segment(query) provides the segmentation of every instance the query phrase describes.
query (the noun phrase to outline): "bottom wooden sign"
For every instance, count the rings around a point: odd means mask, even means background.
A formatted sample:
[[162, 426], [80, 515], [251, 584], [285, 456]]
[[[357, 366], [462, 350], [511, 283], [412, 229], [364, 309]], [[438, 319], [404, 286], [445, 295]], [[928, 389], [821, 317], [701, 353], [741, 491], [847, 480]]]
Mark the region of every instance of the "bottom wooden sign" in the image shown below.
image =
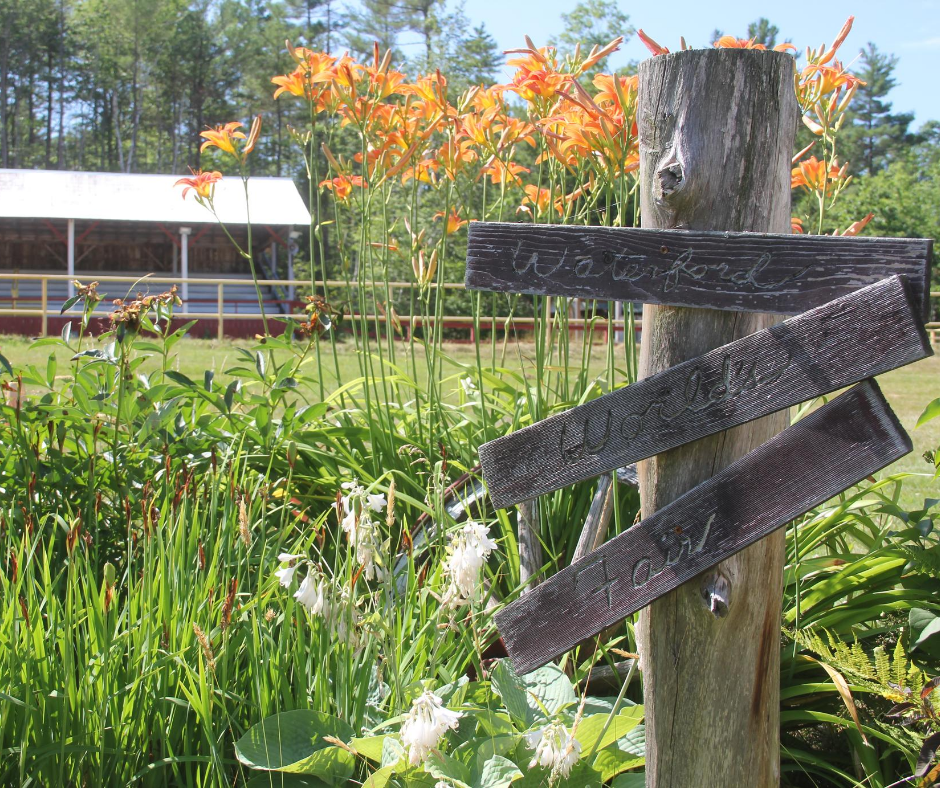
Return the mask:
[[874, 381], [861, 383], [793, 425], [697, 487], [556, 575], [501, 611], [495, 620], [517, 673], [529, 672], [620, 620], [911, 451], [912, 444]]

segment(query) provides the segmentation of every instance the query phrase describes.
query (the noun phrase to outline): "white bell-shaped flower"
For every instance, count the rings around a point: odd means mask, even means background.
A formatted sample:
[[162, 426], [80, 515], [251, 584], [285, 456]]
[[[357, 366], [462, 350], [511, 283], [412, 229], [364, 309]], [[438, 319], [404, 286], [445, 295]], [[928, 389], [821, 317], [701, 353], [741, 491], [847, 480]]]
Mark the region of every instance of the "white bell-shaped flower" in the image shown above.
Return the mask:
[[436, 748], [447, 730], [456, 728], [461, 714], [450, 710], [444, 707], [442, 699], [431, 691], [426, 691], [414, 700], [400, 731], [402, 744], [408, 749], [410, 765], [416, 765], [424, 761], [432, 750]]

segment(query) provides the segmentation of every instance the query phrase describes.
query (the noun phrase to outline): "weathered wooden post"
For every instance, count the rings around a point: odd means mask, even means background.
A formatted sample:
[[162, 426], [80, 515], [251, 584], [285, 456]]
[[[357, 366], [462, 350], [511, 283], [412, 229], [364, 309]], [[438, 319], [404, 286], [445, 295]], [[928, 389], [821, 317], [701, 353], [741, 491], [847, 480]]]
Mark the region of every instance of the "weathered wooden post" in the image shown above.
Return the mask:
[[[647, 786], [775, 786], [779, 784], [779, 655], [784, 533], [780, 530], [656, 601], [640, 613], [639, 632], [647, 721]], [[794, 93], [794, 58], [782, 53], [719, 49], [687, 51], [651, 58], [640, 65], [638, 124], [640, 139], [642, 227], [786, 233], [790, 224], [790, 163], [799, 116]], [[642, 514], [647, 517], [785, 428], [788, 416], [784, 411], [668, 451], [638, 464]], [[777, 319], [767, 314], [645, 305], [638, 376], [646, 377], [770, 325]]]

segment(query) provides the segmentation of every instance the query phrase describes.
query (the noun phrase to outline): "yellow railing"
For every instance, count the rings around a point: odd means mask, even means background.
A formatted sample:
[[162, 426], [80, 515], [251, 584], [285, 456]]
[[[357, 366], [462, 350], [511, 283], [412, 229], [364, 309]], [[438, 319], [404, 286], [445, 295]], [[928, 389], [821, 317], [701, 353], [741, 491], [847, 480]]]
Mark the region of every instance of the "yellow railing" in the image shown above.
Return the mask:
[[[185, 279], [173, 276], [104, 274], [97, 276], [82, 273], [82, 279], [87, 282], [96, 281], [100, 284], [114, 283], [216, 286], [215, 311], [193, 311], [188, 308], [191, 304], [185, 303], [179, 315], [191, 319], [214, 320], [217, 324], [217, 336], [221, 339], [224, 335], [224, 325], [227, 320], [260, 319], [259, 313], [225, 312], [225, 286], [254, 286], [254, 280], [246, 278], [226, 278], [192, 277]], [[61, 274], [0, 272], [0, 282], [10, 281], [10, 297], [0, 292], [0, 303], [11, 302], [11, 307], [0, 307], [0, 316], [41, 317], [43, 336], [48, 332], [48, 317], [59, 317], [59, 309], [49, 309], [49, 282], [69, 283], [76, 278]], [[16, 302], [36, 303], [35, 296], [18, 296], [18, 284], [22, 281], [38, 281], [40, 285], [39, 306], [35, 308], [17, 306]], [[419, 287], [418, 283], [402, 281], [360, 283], [383, 295], [386, 290], [411, 289]], [[309, 280], [293, 279], [267, 279], [258, 282], [261, 287], [305, 287], [311, 284]], [[416, 315], [400, 315], [399, 322], [410, 330], [417, 326], [436, 324], [436, 317], [426, 319]], [[508, 318], [498, 318], [496, 328], [533, 326], [536, 319], [529, 317], [513, 317], [510, 322]], [[608, 324], [608, 320], [597, 321], [591, 318], [568, 318], [569, 329], [583, 329], [593, 322], [603, 330]], [[440, 317], [444, 326], [457, 324], [472, 327], [472, 317], [464, 315], [448, 315]], [[929, 322], [926, 327], [934, 344], [940, 340], [940, 322]], [[431, 289], [463, 290], [464, 284], [448, 282], [440, 285], [432, 282]], [[360, 285], [342, 280], [325, 280], [326, 289]], [[299, 307], [302, 302], [288, 299], [270, 299], [265, 303], [279, 303]], [[624, 320], [611, 320], [610, 326], [620, 332], [624, 327]], [[383, 315], [365, 315], [368, 321], [386, 320]], [[487, 328], [493, 325], [492, 318], [487, 317], [479, 322]], [[931, 299], [940, 299], [940, 291], [930, 291]], [[316, 287], [323, 287], [324, 281], [316, 280]], [[190, 301], [205, 301], [205, 299], [190, 299]], [[641, 321], [636, 321], [637, 328], [641, 327]]]
[[[225, 286], [254, 286], [254, 280], [245, 278], [182, 277], [150, 275], [102, 275], [80, 274], [82, 283], [97, 282], [101, 285], [116, 283], [209, 286], [216, 286], [215, 311], [199, 311], [190, 309], [191, 302], [205, 303], [206, 299], [189, 299], [177, 313], [180, 318], [210, 320], [217, 323], [217, 338], [223, 338], [225, 322], [231, 320], [260, 320], [259, 312], [225, 312], [225, 304], [244, 303], [258, 305], [254, 298], [236, 302], [225, 298]], [[0, 304], [12, 301], [11, 307], [0, 307], [0, 316], [41, 317], [42, 335], [48, 334], [48, 317], [60, 317], [59, 309], [49, 309], [49, 282], [71, 283], [76, 278], [60, 274], [0, 272], [0, 282], [11, 281], [10, 297], [0, 290]], [[326, 289], [330, 289], [362, 286], [382, 295], [388, 290], [411, 289], [420, 287], [417, 283], [402, 281], [361, 282], [338, 280], [326, 280]], [[498, 317], [494, 326], [491, 316], [480, 319], [481, 328], [488, 329], [507, 330], [512, 327], [534, 328], [535, 317]], [[569, 329], [582, 330], [594, 323], [597, 330], [606, 331], [607, 325], [620, 332], [624, 329], [625, 319], [614, 320], [568, 317]], [[39, 308], [17, 306], [15, 302], [36, 303], [35, 296], [21, 296], [17, 294], [17, 284], [22, 281], [38, 281], [40, 285]], [[434, 326], [438, 319], [433, 316], [426, 318], [419, 315], [397, 315], [398, 322], [409, 331], [425, 325]], [[311, 286], [310, 279], [268, 279], [257, 282], [262, 288]], [[473, 317], [465, 315], [443, 315], [439, 321], [446, 327], [459, 327], [474, 330]], [[285, 304], [299, 311], [304, 302], [296, 299], [275, 299], [265, 299], [265, 304]], [[461, 290], [466, 289], [462, 283], [445, 282], [441, 284], [431, 283], [430, 289]], [[369, 322], [387, 320], [384, 315], [371, 314], [364, 317]], [[315, 282], [318, 288], [324, 287], [323, 279]], [[634, 321], [639, 329], [641, 321]]]

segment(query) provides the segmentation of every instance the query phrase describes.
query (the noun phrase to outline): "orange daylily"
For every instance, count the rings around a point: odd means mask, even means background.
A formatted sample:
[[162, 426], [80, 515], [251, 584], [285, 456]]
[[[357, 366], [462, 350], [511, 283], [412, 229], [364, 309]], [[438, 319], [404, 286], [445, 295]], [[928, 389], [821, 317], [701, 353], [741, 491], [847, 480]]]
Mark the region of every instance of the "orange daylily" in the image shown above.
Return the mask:
[[[445, 233], [449, 235], [455, 232], [468, 223], [467, 220], [462, 220], [456, 210], [457, 209], [452, 209], [446, 220]], [[445, 216], [444, 211], [439, 211], [432, 217], [436, 220]]]
[[795, 217], [791, 217], [791, 234], [803, 234], [804, 232], [802, 219]]
[[830, 48], [822, 54], [822, 56], [815, 62], [818, 64], [824, 64], [828, 62], [834, 57], [836, 52], [847, 37], [852, 28], [854, 21], [854, 16], [849, 16]]
[[302, 67], [298, 67], [294, 71], [287, 75], [276, 76], [271, 78], [271, 82], [279, 86], [273, 96], [276, 100], [282, 93], [287, 92], [295, 96], [302, 97], [306, 96], [306, 90], [307, 82], [304, 71]]
[[490, 162], [481, 169], [480, 175], [489, 175], [492, 184], [496, 185], [504, 182], [511, 183], [521, 184], [521, 180], [519, 176], [522, 173], [530, 173], [529, 169], [513, 162], [505, 163], [501, 160], [494, 157]]
[[222, 179], [222, 174], [217, 171], [212, 171], [194, 170], [190, 168], [193, 178], [181, 178], [173, 186], [185, 185], [182, 195], [183, 200], [191, 189], [195, 191], [197, 198], [211, 200], [214, 192], [214, 184]]
[[577, 73], [582, 74], [601, 60], [619, 49], [624, 40], [623, 36], [618, 36], [602, 48], [597, 45], [593, 46], [588, 56], [580, 66]]
[[243, 128], [243, 124], [237, 121], [233, 121], [223, 125], [219, 125], [212, 129], [208, 129], [199, 134], [205, 139], [200, 148], [200, 153], [209, 147], [215, 147], [234, 156], [237, 156], [234, 139], [246, 139], [246, 135], [237, 129]]
[[871, 221], [874, 217], [874, 213], [870, 213], [862, 219], [854, 222], [844, 231], [840, 234], [843, 236], [857, 236]]
[[828, 182], [835, 182], [844, 178], [847, 171], [847, 164], [840, 169], [837, 161], [834, 160], [827, 170], [825, 161], [820, 161], [813, 155], [807, 160], [799, 163], [797, 167], [793, 168], [791, 174], [791, 188], [804, 187], [811, 191], [822, 191], [828, 187]]
[[654, 56], [666, 54], [669, 54], [669, 49], [660, 45], [647, 35], [642, 29], [637, 29], [637, 35], [644, 44]]
[[529, 184], [524, 187], [525, 196], [517, 211], [532, 214], [532, 206], [535, 207], [537, 215], [543, 214], [547, 209], [551, 200], [552, 193], [550, 189], [544, 187], [540, 188], [533, 184]]
[[[739, 48], [766, 51], [767, 47], [761, 43], [757, 43], [754, 38], [748, 39], [742, 39], [729, 35], [723, 35], [712, 44], [716, 48]], [[791, 43], [787, 42], [773, 47], [773, 51], [779, 52], [792, 51], [797, 51], [796, 46]]]
[[352, 192], [353, 186], [364, 187], [364, 179], [360, 176], [347, 176], [341, 175], [330, 179], [325, 179], [319, 183], [319, 187], [325, 187], [333, 193], [336, 199], [342, 202], [346, 201]]

